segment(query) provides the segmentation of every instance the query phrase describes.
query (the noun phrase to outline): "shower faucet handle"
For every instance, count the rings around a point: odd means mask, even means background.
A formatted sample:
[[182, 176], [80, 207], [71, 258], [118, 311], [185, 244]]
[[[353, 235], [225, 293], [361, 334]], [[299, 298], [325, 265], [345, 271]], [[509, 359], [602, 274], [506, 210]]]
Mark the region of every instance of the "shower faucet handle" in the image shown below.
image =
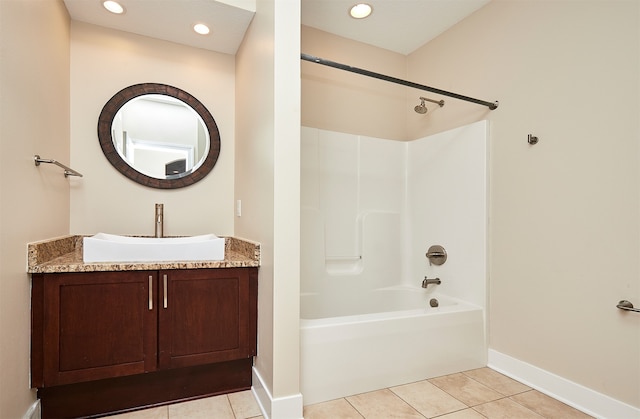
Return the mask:
[[442, 257], [446, 255], [446, 253], [444, 252], [429, 252], [425, 255], [429, 258], [436, 257]]
[[439, 245], [433, 245], [429, 247], [429, 248], [425, 256], [426, 256], [429, 261], [430, 265], [441, 265], [445, 263], [447, 259], [447, 255], [446, 251], [443, 246]]

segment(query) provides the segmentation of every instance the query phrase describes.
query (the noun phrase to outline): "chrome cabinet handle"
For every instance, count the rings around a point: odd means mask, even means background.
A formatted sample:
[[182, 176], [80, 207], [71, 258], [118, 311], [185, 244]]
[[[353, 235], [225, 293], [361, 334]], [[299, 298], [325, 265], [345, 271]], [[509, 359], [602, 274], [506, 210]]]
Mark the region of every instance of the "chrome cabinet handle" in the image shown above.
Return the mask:
[[163, 276], [164, 300], [163, 298], [163, 308], [166, 309], [168, 305], [167, 290], [167, 276], [165, 273]]
[[148, 308], [149, 310], [153, 310], [153, 287], [152, 289], [153, 283], [153, 276], [151, 275], [149, 275], [149, 281], [148, 304]]

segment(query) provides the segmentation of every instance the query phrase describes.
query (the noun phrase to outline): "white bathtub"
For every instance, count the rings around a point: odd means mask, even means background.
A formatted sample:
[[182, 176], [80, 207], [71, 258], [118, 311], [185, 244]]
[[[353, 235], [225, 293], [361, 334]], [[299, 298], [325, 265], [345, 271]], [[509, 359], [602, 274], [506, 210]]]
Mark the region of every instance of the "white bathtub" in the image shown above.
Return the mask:
[[[487, 358], [483, 310], [477, 306], [420, 288], [394, 287], [356, 294], [337, 293], [328, 297], [318, 294], [301, 294], [301, 388], [305, 405], [315, 403], [461, 371], [485, 366]], [[433, 309], [428, 302], [435, 297], [440, 305]]]

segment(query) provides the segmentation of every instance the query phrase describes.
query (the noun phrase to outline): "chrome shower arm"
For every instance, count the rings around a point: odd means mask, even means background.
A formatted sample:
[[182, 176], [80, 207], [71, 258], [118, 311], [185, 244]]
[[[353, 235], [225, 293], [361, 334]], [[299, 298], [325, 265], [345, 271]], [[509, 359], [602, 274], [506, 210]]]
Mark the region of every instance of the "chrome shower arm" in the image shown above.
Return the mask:
[[438, 104], [441, 107], [443, 107], [445, 103], [444, 100], [435, 100], [427, 98], [421, 96], [419, 99], [422, 101], [427, 101], [429, 102]]

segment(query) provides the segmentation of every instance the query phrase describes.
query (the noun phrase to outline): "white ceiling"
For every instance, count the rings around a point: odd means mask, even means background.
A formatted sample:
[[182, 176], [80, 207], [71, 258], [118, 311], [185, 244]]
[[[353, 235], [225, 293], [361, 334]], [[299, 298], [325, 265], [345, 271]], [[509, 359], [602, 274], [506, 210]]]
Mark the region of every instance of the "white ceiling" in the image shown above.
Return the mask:
[[[255, 1], [179, 0], [117, 0], [126, 9], [123, 15], [114, 15], [102, 7], [102, 0], [63, 0], [72, 19], [97, 25], [214, 51], [235, 55], [247, 29], [255, 13]], [[196, 33], [191, 29], [195, 23], [205, 23], [211, 28], [210, 34], [204, 36]]]
[[[491, 0], [302, 0], [302, 24], [344, 37], [407, 55], [448, 29], [489, 2]], [[366, 19], [352, 19], [348, 13], [350, 7], [358, 2], [365, 2], [373, 6], [373, 13]]]
[[[63, 0], [72, 19], [111, 28], [228, 54], [235, 54], [255, 13], [255, 0], [120, 0], [127, 11], [122, 15], [114, 15], [106, 11], [99, 0]], [[356, 20], [348, 16], [348, 10], [357, 0], [301, 0], [301, 14], [302, 24], [341, 36], [403, 54], [408, 54], [446, 30], [490, 1], [486, 0], [367, 0], [373, 7], [373, 13], [368, 19]], [[198, 35], [191, 29], [195, 23], [207, 23], [212, 31], [206, 36]]]

